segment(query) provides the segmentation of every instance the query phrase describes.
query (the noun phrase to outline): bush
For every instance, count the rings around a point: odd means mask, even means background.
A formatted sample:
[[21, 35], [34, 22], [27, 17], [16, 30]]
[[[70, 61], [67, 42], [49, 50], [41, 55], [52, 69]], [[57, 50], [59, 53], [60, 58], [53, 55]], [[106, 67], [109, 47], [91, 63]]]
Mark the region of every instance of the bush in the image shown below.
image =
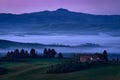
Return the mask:
[[68, 62], [66, 62], [59, 64], [50, 66], [47, 71], [47, 73], [66, 73], [71, 72], [78, 71], [90, 68], [90, 64], [88, 63], [83, 63], [72, 61]]

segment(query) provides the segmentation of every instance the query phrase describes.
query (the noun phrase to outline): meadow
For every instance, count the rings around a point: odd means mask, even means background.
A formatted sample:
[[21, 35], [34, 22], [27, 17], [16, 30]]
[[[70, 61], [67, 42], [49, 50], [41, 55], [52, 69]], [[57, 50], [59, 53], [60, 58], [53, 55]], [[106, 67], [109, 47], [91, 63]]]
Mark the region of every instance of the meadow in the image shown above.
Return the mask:
[[65, 61], [67, 61], [67, 59], [26, 59], [26, 61], [20, 62], [0, 62], [0, 67], [3, 67], [8, 69], [8, 72], [6, 74], [2, 75], [0, 75], [0, 80], [119, 80], [120, 78], [120, 65], [115, 65], [103, 66], [97, 67], [99, 66], [90, 69], [79, 71], [68, 73], [63, 73], [51, 74], [47, 74], [46, 71], [47, 67], [49, 67], [49, 66], [64, 62]]

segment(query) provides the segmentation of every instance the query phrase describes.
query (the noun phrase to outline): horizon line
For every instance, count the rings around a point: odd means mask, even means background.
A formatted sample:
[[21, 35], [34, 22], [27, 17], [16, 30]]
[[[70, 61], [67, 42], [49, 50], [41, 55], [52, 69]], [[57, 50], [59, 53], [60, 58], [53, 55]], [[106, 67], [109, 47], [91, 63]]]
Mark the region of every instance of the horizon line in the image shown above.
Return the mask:
[[99, 14], [89, 13], [76, 11], [71, 10], [64, 8], [58, 8], [54, 10], [49, 10], [45, 9], [47, 10], [34, 11], [29, 12], [17, 13], [6, 12], [2, 13], [4, 12], [1, 13], [0, 11], [0, 14], [7, 14], [18, 15], [27, 14], [36, 13], [48, 11], [48, 12], [52, 12], [56, 11], [60, 9], [63, 9], [70, 12], [79, 13], [87, 14], [94, 15], [101, 15], [105, 16], [103, 15], [114, 16], [120, 16], [120, 14]]

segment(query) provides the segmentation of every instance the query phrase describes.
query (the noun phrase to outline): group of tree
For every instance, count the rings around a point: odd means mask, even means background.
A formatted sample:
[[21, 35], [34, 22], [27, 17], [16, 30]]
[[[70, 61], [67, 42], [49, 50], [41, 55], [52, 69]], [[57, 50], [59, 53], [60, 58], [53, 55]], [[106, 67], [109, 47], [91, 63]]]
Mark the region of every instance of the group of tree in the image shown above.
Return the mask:
[[101, 53], [97, 53], [94, 55], [97, 55], [100, 59], [101, 60], [106, 61], [104, 62], [108, 62], [109, 61], [108, 56], [107, 50], [104, 50], [102, 54]]
[[[57, 51], [56, 53], [55, 49], [52, 49], [48, 48], [50, 49], [45, 48], [43, 52], [43, 57], [46, 58], [55, 58], [57, 54]], [[62, 53], [58, 53], [58, 56], [56, 57], [60, 58], [64, 58], [63, 57]]]
[[54, 58], [57, 53], [54, 49], [50, 49], [49, 47], [49, 49], [45, 48], [43, 54], [44, 57], [47, 58]]
[[28, 53], [28, 51], [23, 49], [20, 50], [18, 49], [13, 50], [15, 51], [7, 52], [7, 56], [5, 56], [9, 59], [13, 59], [26, 58], [42, 58], [40, 57], [45, 58], [55, 58], [56, 56], [57, 54], [58, 56], [56, 57], [60, 58], [64, 58], [63, 57], [62, 53], [61, 53], [56, 54], [58, 53], [54, 50], [56, 49], [52, 49], [48, 48], [50, 49], [45, 48], [43, 52], [43, 56], [37, 53], [35, 49], [32, 48]]
[[7, 57], [11, 59], [20, 58], [36, 58], [41, 56], [39, 55], [38, 55], [36, 51], [34, 50], [36, 49], [31, 49], [29, 53], [28, 51], [23, 49], [19, 50], [20, 49], [15, 49], [15, 50], [7, 53]]

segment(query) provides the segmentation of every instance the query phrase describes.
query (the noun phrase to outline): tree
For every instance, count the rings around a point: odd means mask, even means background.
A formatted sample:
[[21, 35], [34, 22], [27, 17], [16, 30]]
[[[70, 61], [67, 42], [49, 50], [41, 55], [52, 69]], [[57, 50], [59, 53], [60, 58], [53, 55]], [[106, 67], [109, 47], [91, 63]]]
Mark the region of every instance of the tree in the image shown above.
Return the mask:
[[59, 53], [58, 56], [58, 58], [63, 58], [63, 57], [62, 53]]
[[103, 53], [103, 59], [106, 61], [108, 61], [108, 55], [106, 50], [104, 50]]
[[119, 64], [119, 59], [117, 55], [117, 64]]
[[7, 55], [8, 58], [9, 56], [10, 58], [11, 54], [8, 50]]
[[12, 50], [10, 53], [10, 59], [15, 59], [14, 52]]
[[25, 54], [25, 50], [23, 48], [20, 52], [20, 57], [23, 58], [24, 58]]
[[35, 49], [32, 48], [30, 51], [30, 57], [34, 58], [35, 56], [36, 58], [36, 54]]
[[43, 52], [43, 56], [47, 58], [54, 58], [57, 53], [56, 53], [55, 49], [52, 49], [48, 48], [50, 49], [45, 48]]
[[52, 52], [51, 54], [51, 49], [49, 47], [47, 57], [50, 58], [51, 58]]
[[56, 53], [55, 49], [52, 49], [51, 52], [51, 57], [54, 58], [57, 53]]
[[7, 57], [8, 59], [12, 59], [13, 57], [11, 53], [12, 52], [7, 52]]
[[27, 50], [25, 52], [25, 58], [29, 58], [29, 54]]
[[46, 47], [43, 52], [43, 57], [46, 57], [44, 58], [48, 57], [48, 51]]
[[17, 48], [14, 52], [14, 56], [17, 58], [19, 58], [20, 57], [20, 53], [18, 49]]

